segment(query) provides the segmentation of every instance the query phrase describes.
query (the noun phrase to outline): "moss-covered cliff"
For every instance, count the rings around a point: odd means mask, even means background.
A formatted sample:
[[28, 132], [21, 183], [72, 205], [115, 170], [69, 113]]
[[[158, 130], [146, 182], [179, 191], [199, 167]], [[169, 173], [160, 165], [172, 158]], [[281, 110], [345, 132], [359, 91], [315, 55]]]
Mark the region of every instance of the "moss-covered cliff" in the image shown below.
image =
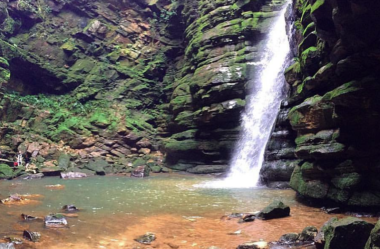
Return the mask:
[[283, 104], [282, 111], [287, 117], [283, 123], [279, 123], [276, 129], [285, 131], [282, 137], [285, 145], [293, 144], [294, 152], [287, 153], [288, 146], [268, 151], [267, 155], [269, 158], [272, 152], [282, 159], [284, 163], [297, 162], [290, 181], [291, 187], [304, 196], [320, 199], [327, 199], [354, 206], [380, 206], [379, 169], [379, 135], [378, 128], [380, 124], [379, 113], [380, 109], [379, 76], [380, 3], [376, 1], [364, 1], [346, 0], [332, 1], [296, 0], [290, 17], [296, 21], [293, 36], [293, 45], [296, 56], [295, 62], [285, 73], [291, 89], [288, 101]]
[[160, 171], [166, 153], [166, 163], [172, 168], [197, 173], [225, 171], [231, 150], [238, 136], [241, 112], [244, 107], [248, 80], [254, 73], [255, 67], [246, 63], [260, 59], [260, 44], [276, 12], [284, 1], [250, 0], [217, 1], [163, 0], [156, 1], [142, 0], [125, 1], [55, 0], [12, 0], [0, 3], [0, 84], [2, 84], [0, 142], [2, 155], [10, 160], [18, 150], [29, 155], [40, 171], [79, 170], [87, 172], [94, 159], [99, 160], [106, 172], [125, 172], [138, 165], [148, 165], [156, 171]]

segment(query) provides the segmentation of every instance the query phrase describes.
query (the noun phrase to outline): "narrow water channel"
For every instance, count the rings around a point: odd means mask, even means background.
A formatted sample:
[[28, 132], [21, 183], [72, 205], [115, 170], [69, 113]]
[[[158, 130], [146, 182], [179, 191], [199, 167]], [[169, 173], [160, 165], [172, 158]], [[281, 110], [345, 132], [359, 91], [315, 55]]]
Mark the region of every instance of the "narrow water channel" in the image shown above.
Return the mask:
[[[1, 199], [11, 194], [30, 194], [31, 203], [24, 205], [0, 205], [0, 237], [7, 236], [21, 237], [24, 229], [42, 233], [41, 241], [37, 243], [27, 242], [17, 248], [166, 248], [207, 248], [217, 246], [222, 249], [236, 248], [239, 244], [247, 241], [262, 239], [269, 241], [278, 239], [282, 234], [290, 232], [300, 232], [305, 226], [312, 225], [319, 227], [332, 216], [322, 213], [319, 209], [302, 206], [295, 201], [295, 194], [293, 190], [253, 189], [206, 189], [193, 186], [209, 180], [209, 177], [196, 177], [187, 175], [161, 174], [144, 179], [138, 179], [121, 176], [94, 177], [78, 180], [64, 180], [57, 178], [48, 178], [30, 181], [0, 181]], [[251, 222], [239, 224], [236, 219], [224, 219], [223, 215], [235, 212], [250, 212], [260, 210], [276, 198], [291, 206], [291, 217], [276, 220]], [[77, 217], [68, 218], [69, 228], [53, 229], [44, 228], [43, 221], [25, 222], [19, 216], [23, 213], [34, 216], [43, 217], [51, 213], [61, 212], [61, 206], [72, 203], [81, 209]], [[146, 232], [154, 232], [158, 238], [149, 246], [141, 245], [132, 239]], [[65, 187], [61, 189], [50, 189], [45, 185], [60, 184]], [[228, 235], [238, 230], [242, 230], [239, 235]]]

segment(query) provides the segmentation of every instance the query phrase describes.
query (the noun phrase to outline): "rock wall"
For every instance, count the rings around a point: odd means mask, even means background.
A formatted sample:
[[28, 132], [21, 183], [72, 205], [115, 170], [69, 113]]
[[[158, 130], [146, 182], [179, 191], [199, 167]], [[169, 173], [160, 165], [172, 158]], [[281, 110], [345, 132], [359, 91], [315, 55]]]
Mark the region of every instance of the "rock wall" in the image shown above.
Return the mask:
[[[284, 1], [239, 1], [202, 1], [194, 2], [193, 10], [185, 31], [185, 41], [186, 47], [180, 70], [173, 84], [173, 92], [170, 102], [170, 109], [173, 117], [168, 129], [173, 135], [164, 142], [169, 167], [194, 173], [213, 173], [222, 172], [228, 169], [228, 164], [234, 145], [238, 138], [240, 126], [240, 117], [246, 103], [245, 99], [251, 85], [247, 82], [254, 80], [255, 71], [259, 68], [247, 62], [258, 62], [262, 54], [260, 47], [273, 20], [277, 15]], [[185, 18], [190, 14], [185, 13]]]
[[[295, 141], [291, 133], [283, 132], [284, 138], [289, 134], [289, 139], [284, 139], [285, 143], [292, 144], [291, 148], [295, 147], [294, 153], [289, 153], [289, 158], [285, 162], [298, 160], [290, 180], [290, 186], [303, 196], [324, 200], [328, 199], [343, 205], [360, 206], [380, 206], [380, 187], [378, 178], [380, 158], [379, 135], [378, 129], [380, 122], [379, 67], [380, 3], [376, 1], [337, 0], [333, 1], [321, 0], [296, 0], [290, 17], [296, 20], [292, 44], [296, 53], [294, 64], [287, 69], [285, 75], [291, 89], [289, 98], [282, 108], [282, 113], [287, 113], [287, 122], [296, 133]], [[281, 157], [287, 152], [282, 149], [275, 157]], [[275, 128], [281, 131], [281, 123]]]
[[260, 45], [273, 19], [284, 1], [256, 0], [214, 0], [210, 1], [168, 0], [95, 1], [85, 0], [10, 0], [0, 3], [0, 83], [3, 87], [0, 115], [2, 124], [0, 142], [2, 152], [10, 159], [17, 150], [27, 153], [38, 167], [58, 166], [59, 162], [54, 161], [62, 154], [70, 156], [71, 168], [76, 169], [97, 159], [106, 160], [110, 172], [126, 172], [139, 165], [162, 166], [162, 153], [166, 153], [166, 162], [171, 168], [196, 173], [225, 172], [230, 154], [239, 134], [240, 114], [244, 108], [249, 79], [254, 78], [256, 67], [246, 63], [258, 61], [261, 55]]

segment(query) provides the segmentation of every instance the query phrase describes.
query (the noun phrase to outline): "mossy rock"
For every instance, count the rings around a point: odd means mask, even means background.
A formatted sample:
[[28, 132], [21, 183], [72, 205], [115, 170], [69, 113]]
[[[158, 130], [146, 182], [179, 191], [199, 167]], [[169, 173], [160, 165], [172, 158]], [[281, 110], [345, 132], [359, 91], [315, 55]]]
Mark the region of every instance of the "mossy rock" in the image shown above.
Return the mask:
[[12, 168], [9, 166], [5, 164], [0, 164], [0, 179], [8, 179], [14, 177], [15, 174], [14, 173], [13, 168]]
[[290, 207], [284, 204], [283, 202], [276, 200], [271, 203], [261, 211], [258, 215], [259, 218], [266, 219], [270, 219], [286, 217], [290, 215]]
[[132, 167], [143, 166], [146, 164], [146, 160], [142, 158], [137, 158], [137, 159], [133, 161], [132, 166]]
[[162, 170], [163, 169], [159, 166], [153, 166], [149, 168], [151, 169], [153, 173], [160, 173]]
[[68, 169], [70, 165], [70, 161], [71, 157], [69, 154], [61, 154], [58, 159], [58, 167], [64, 170], [67, 170]]
[[364, 248], [367, 241], [374, 226], [374, 225], [362, 220], [351, 217], [333, 221], [324, 229], [325, 246], [323, 247], [326, 249], [333, 249], [338, 248], [351, 249], [355, 249]]
[[95, 171], [97, 175], [106, 175], [105, 168], [109, 166], [108, 162], [102, 159], [97, 158], [97, 159], [94, 160], [89, 162], [89, 163], [84, 166], [87, 170], [88, 169], [92, 171]]

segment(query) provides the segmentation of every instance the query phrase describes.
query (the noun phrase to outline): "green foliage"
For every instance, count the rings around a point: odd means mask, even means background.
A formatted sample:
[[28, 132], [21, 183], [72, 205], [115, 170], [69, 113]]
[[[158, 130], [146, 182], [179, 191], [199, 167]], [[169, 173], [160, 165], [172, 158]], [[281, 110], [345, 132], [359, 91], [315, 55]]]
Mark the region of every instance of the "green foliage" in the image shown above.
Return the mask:
[[75, 114], [83, 114], [87, 113], [95, 107], [90, 103], [83, 104], [72, 97], [58, 96], [60, 97], [42, 94], [36, 95], [29, 95], [21, 96], [19, 93], [13, 92], [5, 94], [8, 98], [13, 101], [17, 101], [37, 107], [40, 109], [45, 109], [50, 110], [54, 112], [58, 112], [62, 109], [66, 109], [69, 110]]
[[51, 10], [50, 6], [46, 4], [45, 0], [38, 0], [34, 1], [30, 0], [18, 0], [16, 5], [17, 9], [23, 11], [36, 14], [43, 19], [46, 19], [46, 17], [51, 11]]

